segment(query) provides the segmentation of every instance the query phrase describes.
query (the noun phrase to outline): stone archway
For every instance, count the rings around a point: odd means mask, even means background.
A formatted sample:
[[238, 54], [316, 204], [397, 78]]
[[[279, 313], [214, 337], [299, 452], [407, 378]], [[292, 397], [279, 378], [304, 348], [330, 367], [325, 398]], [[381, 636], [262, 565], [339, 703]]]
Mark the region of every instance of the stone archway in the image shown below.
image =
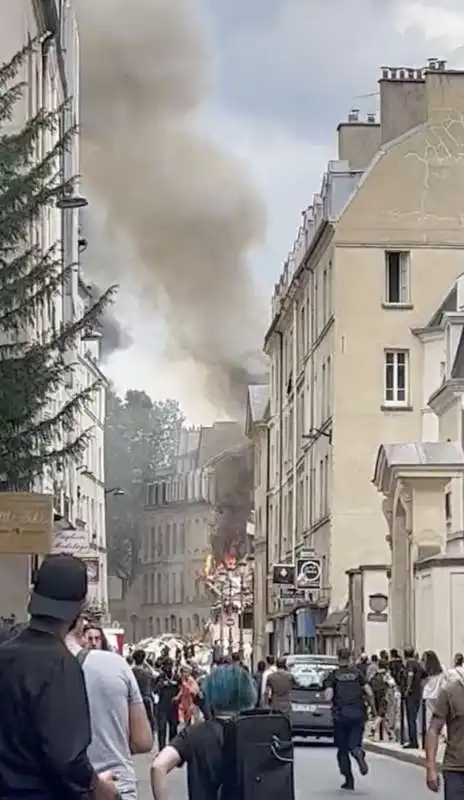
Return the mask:
[[441, 553], [446, 548], [445, 488], [449, 482], [464, 473], [464, 453], [456, 443], [430, 443], [381, 445], [378, 452], [373, 482], [384, 498], [382, 506], [388, 529], [387, 539], [391, 550], [391, 571], [389, 604], [390, 626], [390, 645], [401, 650], [406, 646], [415, 646], [414, 565], [423, 549], [433, 547]]

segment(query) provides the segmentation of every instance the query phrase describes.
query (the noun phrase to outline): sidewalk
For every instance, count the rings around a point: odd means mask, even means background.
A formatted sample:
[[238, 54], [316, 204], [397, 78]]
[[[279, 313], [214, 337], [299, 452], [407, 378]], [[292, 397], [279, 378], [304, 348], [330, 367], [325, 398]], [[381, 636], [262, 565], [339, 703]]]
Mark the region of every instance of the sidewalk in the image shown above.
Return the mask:
[[[415, 750], [405, 749], [398, 743], [372, 741], [372, 739], [364, 739], [364, 745], [366, 752], [371, 752], [389, 757], [402, 762], [423, 766], [425, 763], [425, 755], [423, 750]], [[440, 765], [442, 761], [444, 752], [444, 745], [440, 745], [437, 762]]]

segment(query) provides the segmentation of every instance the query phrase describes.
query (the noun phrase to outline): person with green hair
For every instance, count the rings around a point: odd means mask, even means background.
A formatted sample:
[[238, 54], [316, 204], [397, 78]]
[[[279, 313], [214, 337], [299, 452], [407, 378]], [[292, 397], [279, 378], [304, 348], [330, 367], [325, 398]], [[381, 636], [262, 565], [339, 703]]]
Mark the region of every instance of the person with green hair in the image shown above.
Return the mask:
[[239, 665], [228, 665], [212, 670], [205, 680], [203, 686], [203, 691], [210, 718], [204, 721], [185, 728], [155, 757], [151, 769], [151, 786], [155, 800], [168, 800], [167, 776], [175, 768], [187, 764], [187, 773], [189, 800], [216, 800], [222, 782], [223, 746], [221, 727], [224, 721], [256, 706], [257, 695], [255, 687], [249, 673]]

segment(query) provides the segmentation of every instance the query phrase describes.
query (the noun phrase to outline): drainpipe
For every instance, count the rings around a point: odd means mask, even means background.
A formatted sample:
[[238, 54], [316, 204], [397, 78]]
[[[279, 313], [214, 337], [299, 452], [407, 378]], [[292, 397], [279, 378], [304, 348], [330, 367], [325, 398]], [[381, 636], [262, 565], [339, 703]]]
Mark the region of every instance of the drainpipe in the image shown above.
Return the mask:
[[[314, 389], [315, 383], [314, 350], [314, 313], [315, 306], [314, 303], [314, 274], [311, 270], [310, 283], [310, 303], [312, 311], [311, 320], [310, 343], [310, 410], [309, 431], [313, 430], [316, 425], [315, 415], [314, 411], [315, 393]], [[309, 480], [310, 491], [309, 504], [309, 518], [310, 544], [312, 547], [312, 529], [314, 517], [314, 505], [313, 501], [315, 496], [314, 487], [314, 443], [310, 441], [310, 460], [309, 467], [310, 471]]]
[[293, 391], [294, 395], [293, 402], [292, 449], [293, 487], [292, 504], [292, 520], [291, 545], [292, 563], [296, 564], [297, 530], [297, 477], [296, 472], [298, 456], [298, 443], [297, 439], [298, 427], [298, 405], [297, 388], [298, 356], [298, 339], [297, 335], [298, 327], [298, 314], [297, 303], [295, 299], [293, 306], [293, 346], [292, 361]]
[[283, 493], [283, 467], [284, 463], [283, 454], [283, 446], [284, 442], [283, 431], [284, 388], [284, 360], [283, 356], [284, 352], [284, 340], [282, 332], [276, 331], [279, 338], [279, 429], [279, 518], [279, 561], [281, 560], [282, 552], [283, 511], [283, 505], [282, 501]]
[[269, 530], [270, 514], [270, 499], [271, 477], [271, 439], [269, 426], [266, 426], [266, 515], [265, 524], [266, 536], [265, 543], [266, 569], [265, 573], [266, 577], [265, 608], [266, 622], [269, 614], [269, 579], [271, 563], [270, 552], [270, 539], [268, 534]]

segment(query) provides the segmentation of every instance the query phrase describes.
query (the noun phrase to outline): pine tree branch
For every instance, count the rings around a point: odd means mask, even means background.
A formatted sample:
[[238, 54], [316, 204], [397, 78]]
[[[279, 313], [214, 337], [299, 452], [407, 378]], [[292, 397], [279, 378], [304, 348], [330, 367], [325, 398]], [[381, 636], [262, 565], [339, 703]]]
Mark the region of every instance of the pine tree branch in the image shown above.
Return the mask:
[[[18, 436], [19, 439], [22, 435], [31, 436], [35, 436], [41, 439], [53, 436], [56, 429], [61, 426], [63, 431], [70, 434], [74, 429], [76, 418], [76, 414], [83, 409], [88, 402], [94, 397], [95, 393], [101, 386], [101, 382], [97, 381], [91, 385], [65, 403], [56, 415], [51, 415], [22, 432]], [[92, 429], [88, 429], [87, 433], [90, 435]], [[13, 445], [15, 440], [12, 440]]]
[[21, 82], [9, 88], [4, 92], [0, 93], [0, 119], [6, 119], [11, 120], [13, 116], [14, 107], [24, 94], [27, 85], [25, 82]]
[[80, 319], [64, 326], [57, 336], [52, 338], [49, 344], [50, 348], [62, 352], [71, 347], [80, 333], [94, 329], [106, 308], [112, 303], [118, 288], [116, 284], [106, 290], [85, 312]]
[[9, 61], [0, 65], [0, 89], [2, 89], [9, 84], [15, 79], [24, 63], [39, 41], [38, 37], [32, 39], [18, 51], [13, 56]]

